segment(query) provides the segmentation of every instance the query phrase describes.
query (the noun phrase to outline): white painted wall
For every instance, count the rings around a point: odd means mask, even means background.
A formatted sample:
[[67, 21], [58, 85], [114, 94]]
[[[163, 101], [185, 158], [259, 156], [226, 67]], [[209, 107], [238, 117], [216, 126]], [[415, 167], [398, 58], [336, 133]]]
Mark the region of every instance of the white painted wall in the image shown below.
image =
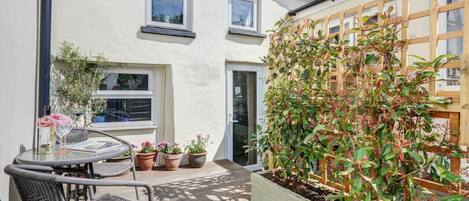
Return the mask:
[[[106, 55], [110, 62], [136, 63], [165, 67], [165, 81], [164, 114], [158, 125], [160, 135], [164, 138], [184, 144], [198, 133], [204, 133], [211, 134], [213, 142], [209, 148], [209, 159], [218, 159], [225, 158], [223, 142], [226, 125], [226, 64], [230, 62], [238, 62], [261, 63], [260, 57], [264, 56], [268, 49], [268, 39], [262, 39], [228, 34], [228, 0], [192, 0], [192, 31], [198, 35], [195, 39], [140, 33], [140, 26], [145, 25], [145, 0], [85, 0], [81, 1], [55, 0], [53, 6], [52, 52], [57, 52], [61, 42], [65, 40], [75, 44], [85, 51], [89, 51]], [[292, 0], [261, 0], [261, 20], [260, 27], [263, 33], [270, 29], [274, 23], [287, 13], [287, 8], [295, 6]], [[133, 133], [141, 131], [126, 130], [118, 133], [135, 141], [136, 137], [132, 137]], [[150, 135], [152, 130], [146, 130]]]
[[35, 119], [35, 79], [36, 65], [37, 1], [7, 1], [2, 0], [0, 8], [0, 87], [0, 137], [0, 200], [5, 201], [11, 201], [18, 200], [14, 193], [10, 193], [13, 187], [10, 183], [10, 177], [3, 172], [3, 168], [8, 164], [11, 164], [15, 155], [19, 153], [22, 145], [26, 148], [31, 148]]

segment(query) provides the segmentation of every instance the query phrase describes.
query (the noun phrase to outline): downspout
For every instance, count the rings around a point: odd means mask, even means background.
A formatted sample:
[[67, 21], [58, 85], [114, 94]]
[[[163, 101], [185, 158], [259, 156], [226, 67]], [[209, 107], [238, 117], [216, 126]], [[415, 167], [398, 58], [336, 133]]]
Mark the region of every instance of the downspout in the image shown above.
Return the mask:
[[[35, 107], [37, 117], [41, 117], [50, 114], [50, 72], [51, 58], [50, 54], [51, 44], [51, 20], [52, 4], [52, 0], [38, 0], [39, 12], [39, 28], [38, 56], [38, 67], [36, 71], [36, 80], [37, 86], [35, 94], [37, 103]], [[33, 139], [32, 148], [34, 150], [38, 147], [38, 143], [36, 126], [34, 123]]]
[[50, 114], [50, 82], [51, 50], [51, 26], [52, 4], [52, 0], [40, 0], [40, 7], [41, 5], [40, 14], [40, 24], [39, 61], [39, 84], [38, 91], [39, 89], [38, 100], [38, 116], [41, 117]]

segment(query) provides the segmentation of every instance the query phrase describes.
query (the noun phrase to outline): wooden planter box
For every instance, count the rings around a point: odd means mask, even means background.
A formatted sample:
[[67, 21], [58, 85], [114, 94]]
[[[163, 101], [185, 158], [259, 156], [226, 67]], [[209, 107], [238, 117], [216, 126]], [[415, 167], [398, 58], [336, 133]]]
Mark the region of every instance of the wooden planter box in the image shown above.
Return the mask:
[[259, 175], [266, 172], [261, 172], [259, 173], [251, 173], [251, 201], [309, 201], [309, 200], [294, 192], [279, 185]]

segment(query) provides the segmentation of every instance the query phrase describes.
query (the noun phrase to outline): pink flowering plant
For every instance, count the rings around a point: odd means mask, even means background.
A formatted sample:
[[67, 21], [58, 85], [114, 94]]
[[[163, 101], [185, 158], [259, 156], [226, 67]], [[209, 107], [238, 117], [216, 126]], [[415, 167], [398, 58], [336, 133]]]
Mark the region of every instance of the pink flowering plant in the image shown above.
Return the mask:
[[54, 120], [55, 124], [55, 127], [66, 125], [72, 123], [72, 119], [68, 116], [61, 114], [51, 114], [50, 117]]
[[167, 141], [163, 141], [158, 144], [157, 149], [163, 153], [168, 154], [180, 154], [182, 153], [182, 149], [179, 144], [175, 143], [172, 144]]
[[142, 143], [140, 149], [137, 151], [140, 153], [153, 153], [159, 151], [155, 148], [154, 143], [148, 142], [150, 141], [146, 141]]
[[43, 117], [38, 119], [37, 124], [40, 127], [55, 127], [55, 120], [50, 116], [45, 116]]
[[192, 139], [189, 143], [189, 145], [184, 148], [190, 153], [195, 154], [205, 153], [208, 145], [210, 143], [209, 141], [210, 135], [203, 136], [205, 135], [201, 134], [198, 134], [197, 137], [197, 139]]
[[56, 128], [59, 126], [68, 124], [72, 123], [72, 119], [68, 116], [61, 114], [50, 114], [52, 115], [43, 116], [43, 117], [38, 119], [37, 124], [40, 127], [52, 127]]

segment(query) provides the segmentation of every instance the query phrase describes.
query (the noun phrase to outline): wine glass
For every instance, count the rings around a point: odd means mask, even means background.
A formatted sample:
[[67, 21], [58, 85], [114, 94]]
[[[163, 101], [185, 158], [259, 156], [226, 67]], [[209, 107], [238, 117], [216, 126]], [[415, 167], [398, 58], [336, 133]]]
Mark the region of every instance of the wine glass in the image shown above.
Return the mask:
[[57, 120], [56, 127], [56, 133], [59, 138], [59, 143], [60, 141], [59, 148], [59, 153], [61, 154], [65, 153], [66, 149], [65, 148], [65, 144], [64, 139], [65, 141], [65, 136], [70, 133], [73, 127], [73, 123], [71, 118], [67, 116], [62, 116]]

